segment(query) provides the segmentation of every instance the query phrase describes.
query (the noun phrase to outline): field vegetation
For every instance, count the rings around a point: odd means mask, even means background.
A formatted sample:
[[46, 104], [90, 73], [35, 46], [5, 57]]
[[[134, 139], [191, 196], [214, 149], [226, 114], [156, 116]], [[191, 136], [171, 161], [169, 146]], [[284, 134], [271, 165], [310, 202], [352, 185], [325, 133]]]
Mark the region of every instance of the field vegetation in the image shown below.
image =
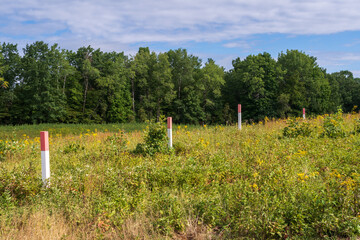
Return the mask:
[[[0, 239], [243, 239], [308, 239], [315, 238], [334, 239], [357, 238], [360, 234], [360, 167], [359, 163], [360, 137], [360, 114], [342, 114], [340, 110], [337, 114], [319, 116], [311, 120], [295, 119], [278, 120], [265, 118], [261, 123], [244, 125], [240, 132], [235, 126], [201, 126], [173, 125], [173, 149], [168, 150], [161, 131], [166, 132], [165, 126], [160, 123], [111, 125], [42, 125], [9, 127], [1, 127], [0, 138]], [[40, 130], [48, 130], [50, 134], [50, 150], [51, 182], [48, 188], [42, 187], [39, 135]]]

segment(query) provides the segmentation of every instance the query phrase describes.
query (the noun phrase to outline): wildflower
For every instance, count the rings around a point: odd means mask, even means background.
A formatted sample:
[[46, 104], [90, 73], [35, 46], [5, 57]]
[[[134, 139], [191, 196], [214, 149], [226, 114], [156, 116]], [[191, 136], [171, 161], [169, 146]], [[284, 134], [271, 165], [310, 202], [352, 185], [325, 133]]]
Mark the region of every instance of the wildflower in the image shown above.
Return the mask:
[[205, 128], [208, 126], [205, 124], [202, 126]]
[[297, 174], [298, 178], [298, 181], [305, 182], [306, 179], [308, 179], [308, 176], [304, 173], [299, 173]]
[[187, 125], [185, 125], [184, 127], [186, 130], [187, 126]]
[[346, 180], [341, 183], [341, 185], [345, 185], [347, 190], [351, 190], [355, 185], [355, 181], [353, 179], [349, 178], [346, 179]]

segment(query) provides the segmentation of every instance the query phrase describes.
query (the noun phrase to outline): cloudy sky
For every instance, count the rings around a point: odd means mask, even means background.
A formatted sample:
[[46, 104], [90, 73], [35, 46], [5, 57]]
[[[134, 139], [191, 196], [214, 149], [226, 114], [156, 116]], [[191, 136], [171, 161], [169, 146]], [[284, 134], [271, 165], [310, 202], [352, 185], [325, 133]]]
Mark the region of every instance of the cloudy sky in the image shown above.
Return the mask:
[[56, 42], [63, 48], [75, 50], [82, 46], [90, 46], [106, 51], [123, 51], [129, 55], [134, 55], [140, 46], [148, 46], [153, 51], [164, 52], [170, 49], [185, 48], [192, 54], [205, 60], [210, 57], [227, 69], [232, 68], [231, 61], [237, 57], [243, 58], [251, 54], [256, 54], [267, 51], [276, 59], [279, 52], [289, 49], [297, 49], [317, 58], [319, 65], [331, 72], [343, 70], [351, 70], [355, 76], [360, 77], [360, 0], [280, 0], [272, 1], [266, 0], [137, 0], [97, 0], [0, 0], [0, 42], [18, 43], [20, 49], [28, 43], [41, 40], [51, 44]]

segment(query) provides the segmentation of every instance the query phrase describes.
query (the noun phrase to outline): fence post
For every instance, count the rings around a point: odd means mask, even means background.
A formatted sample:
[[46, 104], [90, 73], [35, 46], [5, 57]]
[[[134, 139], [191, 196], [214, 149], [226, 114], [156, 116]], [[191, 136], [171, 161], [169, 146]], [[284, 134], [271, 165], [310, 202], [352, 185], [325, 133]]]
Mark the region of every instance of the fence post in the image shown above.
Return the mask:
[[306, 119], [305, 112], [305, 108], [303, 108], [303, 119]]
[[172, 117], [168, 117], [167, 120], [167, 133], [169, 140], [168, 144], [169, 148], [172, 148]]
[[41, 158], [42, 176], [42, 180], [44, 184], [44, 186], [48, 186], [49, 185], [50, 171], [49, 151], [49, 144], [48, 131], [41, 131], [40, 133], [41, 151]]
[[238, 129], [241, 130], [242, 126], [241, 120], [242, 122], [241, 111], [241, 104], [238, 104]]

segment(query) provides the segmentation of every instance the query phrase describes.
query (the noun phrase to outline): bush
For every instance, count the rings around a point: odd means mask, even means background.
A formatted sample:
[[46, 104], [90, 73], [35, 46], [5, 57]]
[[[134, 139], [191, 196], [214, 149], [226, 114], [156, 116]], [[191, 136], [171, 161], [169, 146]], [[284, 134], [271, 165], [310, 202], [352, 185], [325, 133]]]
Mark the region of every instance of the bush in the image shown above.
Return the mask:
[[166, 125], [162, 123], [164, 122], [163, 118], [158, 122], [150, 121], [144, 132], [145, 138], [144, 137], [145, 143], [139, 143], [136, 147], [135, 152], [137, 153], [153, 155], [158, 152], [166, 152], [167, 150], [167, 138]]
[[300, 136], [307, 137], [311, 135], [312, 131], [312, 130], [309, 123], [305, 121], [302, 120], [290, 119], [288, 122], [289, 125], [283, 129], [283, 136], [285, 137], [294, 138]]
[[358, 120], [355, 120], [354, 131], [356, 133], [360, 133], [360, 119], [356, 119]]
[[107, 144], [108, 147], [110, 151], [116, 154], [118, 154], [121, 152], [125, 151], [127, 147], [126, 146], [126, 141], [124, 138], [124, 134], [121, 130], [120, 132], [108, 137], [107, 137], [106, 141], [110, 144]]
[[342, 110], [338, 108], [338, 112], [336, 114], [332, 114], [328, 116], [324, 119], [323, 126], [323, 131], [321, 135], [323, 137], [335, 138], [340, 137], [345, 137], [346, 135], [344, 124], [344, 120], [342, 116]]
[[67, 154], [72, 153], [76, 153], [80, 150], [83, 150], [84, 148], [84, 147], [77, 143], [73, 142], [74, 143], [71, 143], [65, 146], [63, 150], [63, 153]]

